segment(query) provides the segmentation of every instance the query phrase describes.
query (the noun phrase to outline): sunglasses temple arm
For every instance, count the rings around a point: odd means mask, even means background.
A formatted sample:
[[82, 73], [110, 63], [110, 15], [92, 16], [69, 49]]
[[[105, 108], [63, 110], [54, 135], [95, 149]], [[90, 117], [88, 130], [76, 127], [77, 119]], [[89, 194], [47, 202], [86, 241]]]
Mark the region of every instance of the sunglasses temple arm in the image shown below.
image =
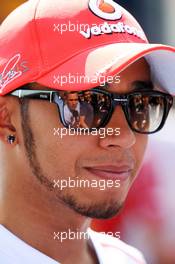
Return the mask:
[[36, 90], [38, 91], [32, 90], [34, 91], [30, 90], [17, 90], [13, 92], [9, 95], [20, 97], [18, 98], [22, 98], [35, 99], [46, 100], [52, 102], [53, 100], [53, 92], [51, 91], [40, 91]]

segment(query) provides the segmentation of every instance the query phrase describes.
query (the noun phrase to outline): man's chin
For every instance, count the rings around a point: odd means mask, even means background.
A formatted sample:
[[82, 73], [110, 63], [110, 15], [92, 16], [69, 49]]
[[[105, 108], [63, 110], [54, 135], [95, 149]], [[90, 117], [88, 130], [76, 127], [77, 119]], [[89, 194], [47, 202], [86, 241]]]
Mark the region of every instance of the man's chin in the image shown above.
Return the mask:
[[65, 196], [67, 197], [62, 197], [63, 202], [73, 210], [79, 214], [90, 218], [101, 219], [108, 219], [113, 217], [118, 214], [123, 207], [124, 203], [123, 202], [121, 203], [114, 201], [112, 201], [104, 203], [95, 203], [88, 205], [83, 204], [75, 199], [73, 196]]

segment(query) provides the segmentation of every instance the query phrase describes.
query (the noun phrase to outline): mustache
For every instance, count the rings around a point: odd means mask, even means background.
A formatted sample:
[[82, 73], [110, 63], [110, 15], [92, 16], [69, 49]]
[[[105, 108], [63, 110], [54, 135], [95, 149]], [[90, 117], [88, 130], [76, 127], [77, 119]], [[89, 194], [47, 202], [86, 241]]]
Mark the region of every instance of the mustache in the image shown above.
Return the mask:
[[93, 153], [91, 153], [90, 157], [86, 158], [83, 158], [78, 161], [79, 164], [76, 164], [82, 167], [94, 166], [106, 164], [114, 165], [114, 167], [117, 163], [118, 165], [123, 164], [128, 164], [133, 167], [136, 165], [136, 161], [135, 156], [131, 151], [126, 151], [120, 152], [116, 151], [118, 152], [101, 153], [100, 151], [100, 153], [93, 156]]

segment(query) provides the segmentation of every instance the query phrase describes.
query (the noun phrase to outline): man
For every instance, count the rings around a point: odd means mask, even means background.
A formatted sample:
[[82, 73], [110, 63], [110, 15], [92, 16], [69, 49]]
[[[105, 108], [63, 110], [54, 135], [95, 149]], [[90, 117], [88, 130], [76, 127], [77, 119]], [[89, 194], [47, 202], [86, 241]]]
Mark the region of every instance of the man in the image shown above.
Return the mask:
[[91, 96], [90, 91], [85, 91], [84, 94], [84, 98], [86, 102], [91, 103], [92, 99]]
[[[78, 92], [66, 92], [66, 95], [64, 109], [64, 115], [66, 123], [69, 127], [74, 128], [89, 128], [91, 125], [93, 121], [94, 116], [93, 111], [93, 107], [89, 104], [86, 102], [79, 102], [79, 97], [77, 93]], [[57, 96], [56, 99], [57, 100], [58, 100]]]
[[78, 100], [78, 94], [76, 92], [72, 92], [70, 93], [66, 93], [66, 103], [64, 107], [64, 113], [66, 122], [72, 127], [79, 127], [80, 115], [80, 104]]
[[[135, 20], [128, 12], [112, 1], [85, 0], [81, 1], [39, 0], [41, 1], [30, 0], [15, 11], [5, 20], [0, 29], [0, 132], [1, 148], [0, 155], [1, 167], [0, 248], [0, 259], [3, 264], [20, 263], [62, 263], [66, 264], [75, 263], [111, 263], [145, 263], [143, 257], [137, 250], [110, 236], [96, 233], [89, 228], [92, 218], [104, 219], [112, 217], [120, 211], [143, 160], [149, 134], [160, 130], [165, 122], [173, 102], [172, 95], [174, 86], [175, 48], [161, 45], [152, 45], [148, 43], [143, 31]], [[109, 109], [101, 115], [101, 110], [97, 111], [88, 133], [81, 136], [75, 126], [75, 136], [66, 135], [60, 138], [60, 130], [68, 131], [69, 126], [64, 113], [65, 98], [61, 97], [62, 91], [75, 91], [80, 95], [83, 90], [90, 90], [96, 101], [101, 97], [105, 98], [104, 104]], [[134, 125], [137, 108], [137, 97], [152, 102], [159, 98], [164, 114], [155, 126], [148, 122], [153, 110], [146, 115], [146, 125], [141, 129]], [[63, 82], [69, 75], [77, 77], [84, 77], [84, 82], [75, 81]], [[109, 132], [102, 139], [99, 135], [102, 128]], [[100, 86], [101, 82], [105, 78], [107, 85]], [[155, 109], [156, 105], [148, 104], [149, 108]], [[115, 81], [120, 73], [120, 83]], [[120, 134], [114, 133], [119, 128]], [[159, 87], [160, 92], [153, 87]], [[99, 113], [101, 118], [97, 123]]]

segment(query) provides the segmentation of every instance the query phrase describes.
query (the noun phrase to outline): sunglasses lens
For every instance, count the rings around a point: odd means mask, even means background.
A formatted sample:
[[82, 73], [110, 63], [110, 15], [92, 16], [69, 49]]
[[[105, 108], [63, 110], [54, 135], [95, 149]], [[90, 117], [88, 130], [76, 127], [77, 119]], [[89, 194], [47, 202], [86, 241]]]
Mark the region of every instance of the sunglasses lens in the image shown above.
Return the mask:
[[146, 133], [152, 133], [156, 131], [161, 125], [164, 118], [165, 108], [165, 100], [163, 96], [164, 95], [157, 94], [159, 95], [153, 94], [143, 94], [139, 94], [131, 95], [130, 97], [128, 110], [129, 122], [132, 128], [137, 131], [139, 132]]
[[[58, 107], [60, 112], [60, 116], [63, 124], [66, 127], [77, 129], [83, 128], [84, 129], [98, 129], [106, 126], [110, 118], [113, 111], [113, 107], [111, 97], [107, 92], [101, 91], [97, 89], [92, 90], [77, 92], [66, 92], [60, 91], [59, 94], [56, 94], [54, 100]], [[163, 93], [151, 91], [152, 92], [141, 92], [130, 94], [128, 95], [127, 104], [125, 104], [124, 110], [128, 123], [133, 130], [137, 132], [146, 134], [153, 133], [159, 130], [162, 126], [167, 116], [169, 110], [172, 104], [172, 98], [168, 98], [166, 94], [165, 96]]]
[[105, 94], [100, 92], [90, 91], [86, 91], [82, 92], [66, 92], [62, 94], [59, 93], [63, 101], [63, 111], [62, 116], [64, 123], [66, 127], [70, 127], [75, 129], [80, 128], [87, 128], [85, 129], [97, 128], [101, 127], [105, 122], [107, 119], [109, 111], [111, 105], [109, 96]]

